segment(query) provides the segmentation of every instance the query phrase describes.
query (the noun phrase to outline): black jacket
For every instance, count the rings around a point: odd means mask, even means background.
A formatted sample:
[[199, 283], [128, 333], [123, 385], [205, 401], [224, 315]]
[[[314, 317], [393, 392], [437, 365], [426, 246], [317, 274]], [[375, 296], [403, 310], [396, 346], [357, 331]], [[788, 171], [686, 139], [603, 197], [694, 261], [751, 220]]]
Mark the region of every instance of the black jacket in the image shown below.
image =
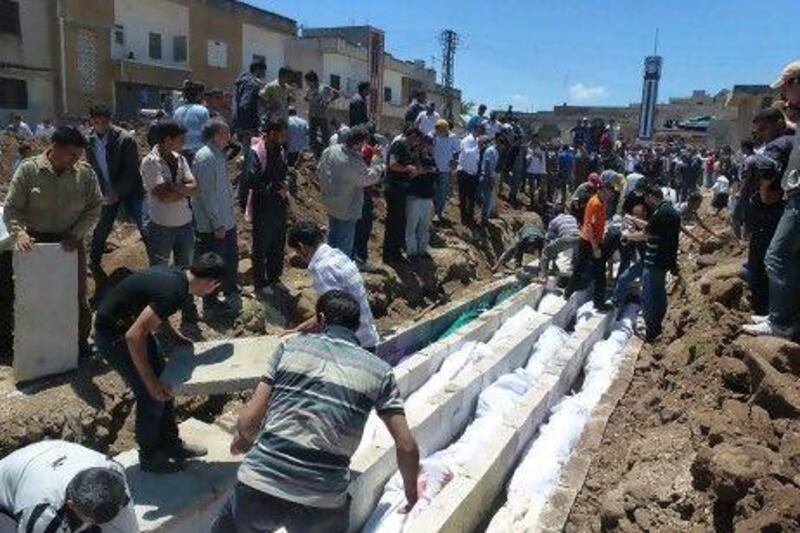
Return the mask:
[[259, 92], [263, 85], [261, 81], [251, 73], [248, 72], [241, 75], [236, 81], [234, 85], [234, 99], [232, 113], [232, 127], [234, 131], [246, 131], [248, 130], [257, 131], [259, 126]]
[[361, 124], [365, 124], [369, 122], [367, 103], [360, 95], [358, 95], [352, 99], [349, 105], [349, 122], [350, 128]]
[[95, 147], [98, 140], [96, 133], [92, 132], [89, 137], [89, 145], [86, 151], [87, 159], [97, 176], [103, 195], [115, 194], [120, 198], [125, 198], [136, 195], [140, 196], [144, 194], [142, 179], [140, 173], [140, 163], [137, 142], [126, 130], [112, 125], [109, 130], [106, 148], [106, 158], [108, 170], [108, 177], [112, 190], [106, 191], [95, 155]]

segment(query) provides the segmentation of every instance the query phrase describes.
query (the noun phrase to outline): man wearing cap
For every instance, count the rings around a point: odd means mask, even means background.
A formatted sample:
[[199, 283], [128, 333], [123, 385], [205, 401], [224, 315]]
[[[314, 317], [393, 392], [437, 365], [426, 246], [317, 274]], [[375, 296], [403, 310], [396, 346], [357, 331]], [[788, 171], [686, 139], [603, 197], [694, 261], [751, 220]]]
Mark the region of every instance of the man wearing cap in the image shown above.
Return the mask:
[[435, 191], [434, 204], [435, 213], [439, 222], [443, 222], [444, 208], [445, 204], [449, 196], [450, 188], [450, 177], [456, 168], [457, 160], [460, 148], [458, 139], [450, 130], [449, 123], [443, 119], [439, 119], [436, 124], [433, 138], [434, 142], [433, 150], [438, 174]]
[[591, 197], [586, 205], [579, 240], [573, 260], [573, 272], [564, 294], [568, 298], [575, 291], [585, 287], [587, 283], [586, 279], [593, 283], [593, 299], [596, 309], [601, 312], [609, 310], [609, 306], [605, 300], [606, 285], [604, 256], [602, 246], [606, 226], [605, 205], [613, 195], [614, 182], [608, 179], [600, 183], [598, 193]]
[[[800, 307], [797, 296], [800, 290], [800, 209], [800, 137], [796, 133], [795, 142], [781, 184], [784, 193], [785, 207], [770, 244], [764, 261], [769, 282], [769, 316], [753, 316], [755, 324], [743, 326], [743, 332], [754, 335], [770, 335], [790, 338], [795, 334]], [[771, 86], [782, 92], [787, 117], [794, 122], [800, 119], [800, 61], [795, 61], [785, 67], [780, 78]]]

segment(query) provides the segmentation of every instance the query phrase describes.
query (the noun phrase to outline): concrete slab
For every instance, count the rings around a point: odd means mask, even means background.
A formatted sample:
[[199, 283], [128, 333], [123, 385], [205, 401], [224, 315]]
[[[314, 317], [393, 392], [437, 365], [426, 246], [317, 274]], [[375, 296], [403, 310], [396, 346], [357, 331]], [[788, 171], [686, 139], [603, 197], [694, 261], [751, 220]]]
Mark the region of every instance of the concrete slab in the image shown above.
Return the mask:
[[28, 381], [72, 370], [77, 368], [79, 347], [78, 258], [77, 254], [64, 251], [59, 244], [35, 244], [32, 251], [25, 253], [14, 253], [13, 262], [15, 290], [14, 313], [14, 349], [13, 368], [15, 377], [18, 382]]
[[[603, 338], [613, 323], [613, 315], [609, 314], [595, 316], [578, 326], [568, 342], [559, 350], [534, 388], [524, 396], [517, 407], [505, 417], [504, 427], [493, 441], [491, 447], [475, 462], [466, 466], [453, 481], [446, 486], [429, 507], [418, 514], [404, 526], [410, 531], [448, 532], [475, 530], [486, 519], [503, 487], [536, 430], [546, 419], [551, 409], [570, 389], [580, 372], [586, 357], [595, 343]], [[497, 378], [499, 374], [493, 377], [486, 386]]]
[[115, 458], [125, 469], [141, 532], [168, 531], [172, 533], [195, 533], [199, 531], [207, 531], [215, 515], [225, 500], [230, 489], [235, 483], [240, 457], [232, 457], [228, 450], [232, 437], [220, 428], [190, 418], [180, 426], [181, 437], [188, 442], [199, 444], [208, 447], [210, 453], [205, 457], [191, 461], [187, 470], [179, 473], [167, 475], [157, 475], [144, 472], [139, 468], [138, 454], [135, 450], [127, 451]]
[[[490, 344], [491, 355], [482, 360], [474, 369], [463, 373], [441, 394], [433, 399], [426, 409], [407, 413], [410, 428], [415, 436], [423, 456], [442, 448], [464, 429], [473, 415], [477, 399], [481, 391], [498, 377], [523, 364], [527, 359], [537, 338], [551, 323], [552, 317], [540, 315], [522, 334]], [[381, 495], [386, 482], [397, 469], [394, 446], [387, 440], [378, 439], [373, 445], [354, 458], [351, 467], [353, 478], [349, 491], [352, 498], [350, 522], [350, 531], [355, 531], [362, 527]], [[410, 529], [410, 531], [428, 531], [425, 529]]]
[[180, 347], [171, 354], [163, 375], [162, 379], [171, 385], [176, 395], [194, 395], [223, 394], [250, 390], [255, 387], [263, 374], [266, 360], [274, 351], [281, 340], [275, 336], [262, 336], [197, 343], [192, 347]]

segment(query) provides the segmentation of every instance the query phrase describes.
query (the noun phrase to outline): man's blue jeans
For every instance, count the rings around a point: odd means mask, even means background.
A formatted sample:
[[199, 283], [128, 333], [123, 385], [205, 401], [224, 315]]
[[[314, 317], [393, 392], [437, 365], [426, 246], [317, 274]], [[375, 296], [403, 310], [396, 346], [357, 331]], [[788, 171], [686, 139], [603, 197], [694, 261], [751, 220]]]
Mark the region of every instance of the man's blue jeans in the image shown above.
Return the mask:
[[481, 198], [481, 206], [482, 222], [488, 221], [492, 208], [492, 200], [494, 181], [493, 177], [482, 176], [480, 179], [479, 190]]
[[769, 294], [770, 322], [776, 326], [783, 328], [791, 327], [797, 319], [800, 306], [798, 299], [800, 292], [800, 221], [800, 193], [796, 193], [786, 200], [785, 209], [766, 254], [765, 264], [769, 280]]
[[112, 230], [119, 212], [120, 206], [124, 206], [125, 210], [139, 229], [141, 235], [142, 234], [145, 221], [144, 204], [144, 197], [140, 195], [131, 195], [113, 204], [103, 205], [101, 211], [100, 218], [93, 233], [90, 251], [90, 265], [100, 265], [104, 251], [106, 242]]
[[183, 268], [187, 268], [192, 264], [194, 245], [194, 229], [192, 223], [174, 227], [163, 226], [150, 221], [145, 227], [145, 238], [151, 266], [162, 265], [169, 265], [171, 256], [174, 260], [174, 265]]
[[647, 267], [643, 269], [642, 278], [642, 300], [646, 329], [646, 335], [648, 339], [653, 339], [661, 333], [663, 320], [666, 314], [667, 306], [668, 302], [666, 288], [666, 271], [660, 269]]
[[354, 243], [357, 220], [342, 220], [329, 216], [328, 239], [328, 244], [332, 247], [337, 248], [349, 257], [353, 256]]
[[621, 307], [624, 303], [625, 297], [631, 284], [638, 278], [642, 276], [644, 267], [642, 259], [630, 265], [626, 269], [620, 272], [617, 278], [613, 291], [612, 301], [616, 307]]
[[443, 215], [444, 207], [450, 194], [450, 172], [440, 172], [438, 175], [436, 185], [434, 201], [434, 207], [436, 215], [441, 218]]

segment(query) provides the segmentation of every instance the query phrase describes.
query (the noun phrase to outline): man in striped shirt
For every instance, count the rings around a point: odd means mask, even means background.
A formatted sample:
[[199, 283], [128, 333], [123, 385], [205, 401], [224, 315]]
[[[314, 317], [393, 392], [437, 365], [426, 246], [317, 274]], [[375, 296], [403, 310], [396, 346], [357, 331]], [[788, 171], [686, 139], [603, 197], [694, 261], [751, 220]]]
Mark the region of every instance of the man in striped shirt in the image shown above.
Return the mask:
[[359, 306], [352, 297], [341, 291], [329, 291], [318, 299], [316, 313], [323, 333], [290, 337], [269, 358], [262, 381], [240, 414], [231, 453], [246, 453], [233, 493], [212, 527], [212, 533], [226, 533], [234, 531], [274, 531], [284, 527], [287, 531], [321, 532], [347, 531], [349, 506], [348, 494], [350, 460], [360, 441], [369, 412], [374, 407], [395, 441], [398, 466], [402, 474], [409, 510], [417, 501], [417, 480], [419, 472], [419, 451], [407, 424], [400, 395], [390, 366], [358, 346], [355, 332], [359, 323]]
[[559, 254], [568, 250], [573, 250], [579, 241], [579, 229], [576, 217], [569, 212], [563, 212], [557, 216], [549, 223], [546, 235], [547, 243], [542, 252], [542, 263], [540, 271], [545, 275], [549, 275], [554, 269], [558, 270], [556, 264], [556, 260]]

